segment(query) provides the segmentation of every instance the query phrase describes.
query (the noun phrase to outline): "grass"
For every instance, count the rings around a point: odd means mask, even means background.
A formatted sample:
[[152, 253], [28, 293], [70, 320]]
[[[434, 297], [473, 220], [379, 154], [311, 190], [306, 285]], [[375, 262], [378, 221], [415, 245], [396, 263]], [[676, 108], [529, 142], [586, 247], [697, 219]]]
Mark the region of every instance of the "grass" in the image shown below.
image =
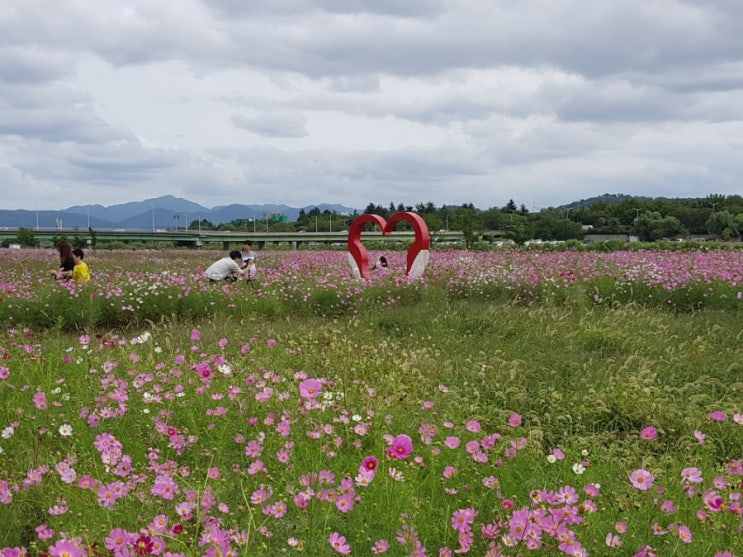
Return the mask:
[[[127, 327], [66, 332], [65, 327], [8, 329], [0, 338], [0, 518], [0, 556], [20, 553], [60, 555], [331, 555], [335, 553], [409, 555], [524, 555], [730, 555], [742, 553], [743, 401], [740, 309], [670, 311], [636, 303], [592, 304], [588, 297], [487, 299], [444, 295], [442, 291], [395, 283], [378, 283], [355, 295], [348, 288], [284, 286], [284, 300], [262, 298], [260, 285], [241, 300], [219, 289], [158, 298], [145, 319]], [[655, 481], [649, 490], [637, 489], [629, 479], [642, 470]], [[386, 451], [410, 437], [412, 452], [394, 460]], [[203, 315], [220, 294], [231, 301], [210, 318]], [[374, 474], [361, 478], [360, 466], [375, 458]], [[341, 311], [348, 296], [370, 300]], [[60, 296], [58, 309], [64, 316], [69, 302]], [[246, 311], [271, 305], [279, 311]], [[180, 310], [195, 307], [190, 320]], [[140, 292], [152, 292], [141, 279]]]

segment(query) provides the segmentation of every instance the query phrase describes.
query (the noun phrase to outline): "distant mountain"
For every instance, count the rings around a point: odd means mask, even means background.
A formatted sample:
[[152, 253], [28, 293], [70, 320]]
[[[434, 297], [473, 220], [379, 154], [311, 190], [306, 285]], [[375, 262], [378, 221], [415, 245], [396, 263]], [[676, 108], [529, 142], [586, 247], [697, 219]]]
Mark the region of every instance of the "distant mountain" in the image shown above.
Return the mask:
[[698, 201], [704, 198], [674, 198], [658, 197], [640, 196], [621, 194], [604, 194], [599, 196], [583, 199], [558, 207], [560, 209], [574, 209], [587, 208], [597, 203], [619, 204], [625, 201], [634, 200], [644, 202], [656, 200], [689, 201]]
[[96, 229], [146, 229], [182, 227], [189, 225], [195, 220], [207, 220], [215, 225], [242, 219], [259, 221], [275, 214], [283, 214], [289, 222], [296, 221], [301, 210], [308, 212], [316, 207], [321, 211], [329, 210], [341, 214], [351, 214], [358, 210], [335, 204], [321, 204], [295, 208], [284, 205], [245, 205], [237, 204], [215, 207], [211, 209], [187, 200], [169, 195], [138, 202], [133, 202], [106, 207], [99, 204], [89, 205], [79, 205], [56, 211], [50, 210], [37, 211], [25, 210], [0, 210], [0, 227], [80, 228], [85, 230], [89, 227]]
[[127, 219], [160, 209], [174, 213], [188, 213], [209, 212], [207, 208], [187, 200], [169, 195], [150, 199], [140, 202], [133, 202], [105, 207], [100, 205], [78, 206], [69, 207], [64, 212], [80, 214], [87, 214], [88, 210], [92, 216], [114, 223], [121, 223]]
[[557, 207], [560, 209], [571, 209], [587, 208], [596, 203], [602, 202], [614, 205], [615, 204], [619, 204], [627, 200], [633, 199], [645, 201], [650, 200], [654, 198], [648, 197], [636, 196], [621, 194], [604, 194], [602, 195], [593, 197], [572, 202], [568, 204]]

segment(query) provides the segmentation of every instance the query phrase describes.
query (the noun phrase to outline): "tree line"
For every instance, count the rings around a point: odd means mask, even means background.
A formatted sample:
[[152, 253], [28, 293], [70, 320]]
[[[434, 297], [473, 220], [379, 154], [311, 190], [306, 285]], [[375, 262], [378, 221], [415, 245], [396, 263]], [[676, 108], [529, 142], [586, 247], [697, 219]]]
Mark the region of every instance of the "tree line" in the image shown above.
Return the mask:
[[[568, 206], [531, 211], [523, 204], [517, 204], [512, 198], [503, 206], [481, 210], [468, 203], [457, 206], [446, 205], [438, 206], [431, 202], [408, 205], [391, 202], [387, 205], [369, 203], [362, 213], [375, 214], [387, 219], [397, 212], [410, 211], [418, 213], [425, 221], [430, 231], [454, 230], [463, 232], [466, 238], [473, 240], [489, 232], [498, 231], [518, 244], [533, 239], [548, 241], [582, 240], [586, 234], [635, 236], [641, 241], [652, 241], [664, 239], [684, 239], [694, 236], [705, 236], [726, 241], [737, 239], [743, 234], [743, 198], [739, 195], [711, 195], [704, 198], [691, 199], [643, 198], [624, 196], [603, 196], [596, 201], [575, 203]], [[288, 231], [322, 232], [347, 230], [358, 214], [340, 214], [333, 211], [314, 209], [307, 211], [301, 210], [296, 221], [265, 223], [267, 231], [283, 232]], [[206, 221], [200, 226], [220, 230], [245, 230], [256, 224], [244, 219], [215, 227]]]
[[[432, 202], [409, 205], [391, 202], [387, 206], [370, 203], [362, 213], [375, 214], [387, 219], [397, 212], [411, 211], [419, 214], [425, 221], [430, 231], [462, 231], [468, 248], [479, 239], [495, 232], [519, 245], [531, 240], [555, 241], [582, 240], [586, 234], [635, 236], [638, 240], [647, 242], [665, 239], [685, 239], [702, 236], [724, 241], [738, 240], [743, 234], [743, 197], [736, 195], [715, 195], [694, 199], [642, 198], [620, 195], [607, 195], [588, 202], [577, 202], [567, 206], [533, 211], [511, 199], [503, 206], [482, 210], [469, 203], [456, 206], [448, 205], [437, 206]], [[189, 224], [189, 229], [272, 232], [339, 232], [347, 230], [359, 213], [347, 214], [315, 208], [308, 211], [301, 210], [296, 221], [290, 222], [283, 218], [260, 221], [241, 219], [216, 225], [207, 220], [195, 220]], [[34, 245], [33, 229], [20, 229], [19, 240], [22, 245]], [[84, 243], [83, 235], [79, 235], [79, 243]], [[408, 225], [403, 221], [401, 229]]]

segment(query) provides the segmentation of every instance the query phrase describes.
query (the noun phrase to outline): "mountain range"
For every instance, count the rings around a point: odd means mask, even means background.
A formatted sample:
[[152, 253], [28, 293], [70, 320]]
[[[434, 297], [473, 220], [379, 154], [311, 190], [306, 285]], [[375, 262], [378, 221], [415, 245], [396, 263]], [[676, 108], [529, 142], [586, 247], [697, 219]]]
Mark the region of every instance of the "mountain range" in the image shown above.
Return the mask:
[[340, 214], [353, 214], [356, 209], [350, 208], [335, 204], [321, 204], [298, 208], [290, 207], [286, 205], [248, 205], [236, 204], [208, 208], [185, 199], [168, 195], [137, 202], [133, 202], [105, 207], [99, 204], [93, 205], [79, 205], [60, 210], [0, 210], [0, 227], [60, 228], [99, 229], [162, 229], [188, 226], [194, 221], [206, 220], [216, 225], [241, 219], [261, 221], [276, 215], [283, 215], [288, 222], [296, 221], [301, 210], [308, 212], [316, 207], [322, 212], [326, 210]]

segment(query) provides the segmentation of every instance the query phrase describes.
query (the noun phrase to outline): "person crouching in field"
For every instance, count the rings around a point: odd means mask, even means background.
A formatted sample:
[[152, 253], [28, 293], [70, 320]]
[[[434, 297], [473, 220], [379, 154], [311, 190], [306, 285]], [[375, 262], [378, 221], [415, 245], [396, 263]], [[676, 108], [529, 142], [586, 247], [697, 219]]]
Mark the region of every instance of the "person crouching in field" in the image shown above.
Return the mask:
[[87, 263], [83, 261], [84, 257], [84, 253], [82, 249], [78, 248], [72, 251], [72, 257], [74, 261], [74, 265], [72, 273], [72, 278], [76, 283], [80, 284], [88, 282], [91, 277]]
[[206, 269], [205, 274], [208, 279], [213, 282], [224, 281], [228, 281], [233, 282], [238, 280], [242, 274], [242, 255], [240, 251], [230, 251], [228, 256], [222, 258], [215, 262]]

